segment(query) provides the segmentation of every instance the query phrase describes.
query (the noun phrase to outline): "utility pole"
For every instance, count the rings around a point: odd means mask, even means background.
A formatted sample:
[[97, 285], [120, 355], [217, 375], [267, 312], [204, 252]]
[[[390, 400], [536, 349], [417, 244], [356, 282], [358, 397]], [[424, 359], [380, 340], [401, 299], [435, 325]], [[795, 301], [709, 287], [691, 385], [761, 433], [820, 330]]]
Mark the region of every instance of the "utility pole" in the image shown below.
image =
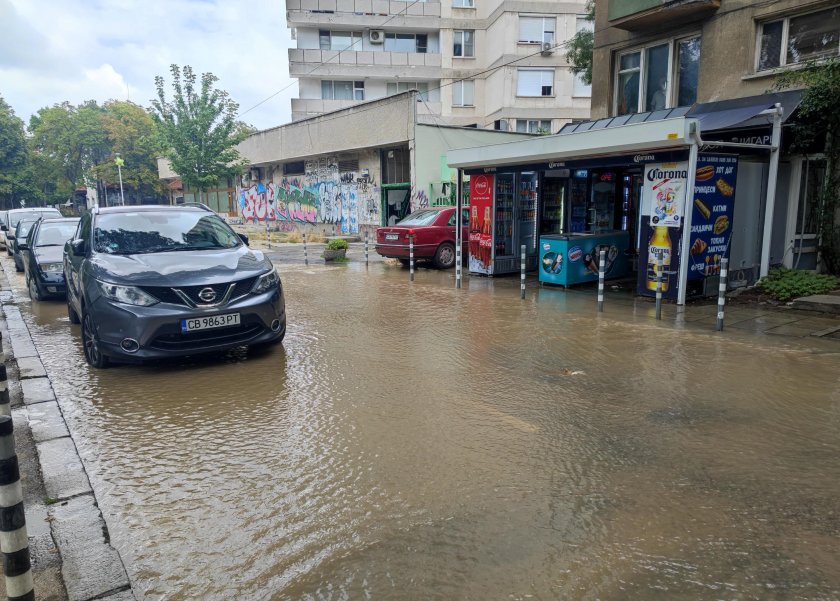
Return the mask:
[[119, 156], [119, 153], [114, 153], [116, 154], [115, 163], [118, 169], [118, 173], [119, 177], [120, 187], [121, 205], [125, 206], [124, 198], [122, 177], [121, 176], [121, 168], [124, 164], [124, 160]]

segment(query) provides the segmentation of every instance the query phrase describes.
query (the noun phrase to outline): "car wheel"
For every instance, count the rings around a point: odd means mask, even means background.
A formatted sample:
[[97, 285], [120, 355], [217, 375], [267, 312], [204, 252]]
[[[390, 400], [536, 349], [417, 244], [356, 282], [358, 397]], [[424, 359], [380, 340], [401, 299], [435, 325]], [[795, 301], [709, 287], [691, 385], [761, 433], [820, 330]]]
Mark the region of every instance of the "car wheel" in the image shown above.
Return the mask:
[[76, 325], [80, 324], [80, 320], [79, 316], [71, 304], [68, 295], [67, 304], [67, 310], [68, 316], [70, 323]]
[[23, 272], [23, 268], [21, 264], [19, 262], [17, 258], [16, 257], [14, 261], [15, 265], [15, 268], [16, 272]]
[[92, 320], [89, 314], [85, 313], [82, 319], [82, 339], [86, 361], [93, 367], [102, 369], [108, 367], [109, 363], [108, 358], [101, 353]]
[[37, 285], [31, 276], [27, 276], [27, 285], [29, 294], [31, 299], [34, 300], [39, 301], [43, 300], [42, 296], [39, 290]]
[[440, 245], [437, 250], [434, 257], [434, 264], [440, 269], [447, 269], [453, 267], [456, 259], [455, 254], [455, 248], [453, 244], [447, 242]]
[[398, 259], [401, 264], [405, 267], [409, 267], [410, 263], [410, 260], [408, 259], [404, 259], [400, 258], [402, 259]]

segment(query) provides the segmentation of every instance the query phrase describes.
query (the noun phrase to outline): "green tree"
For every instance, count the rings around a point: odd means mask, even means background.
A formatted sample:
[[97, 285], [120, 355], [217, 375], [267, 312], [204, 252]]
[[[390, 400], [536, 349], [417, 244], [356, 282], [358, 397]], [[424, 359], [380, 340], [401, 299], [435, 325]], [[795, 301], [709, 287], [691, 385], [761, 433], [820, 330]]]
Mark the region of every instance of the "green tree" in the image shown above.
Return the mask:
[[14, 208], [21, 191], [21, 171], [25, 166], [27, 158], [27, 152], [24, 122], [16, 116], [13, 109], [0, 96], [0, 198], [6, 208]]
[[[565, 45], [567, 50], [566, 57], [570, 64], [573, 73], [581, 75], [582, 79], [587, 85], [591, 85], [592, 81], [592, 67], [593, 57], [594, 35], [593, 31], [587, 28], [577, 32]], [[587, 0], [586, 9], [586, 20], [594, 25], [595, 13], [595, 0]]]
[[835, 58], [823, 61], [813, 62], [798, 70], [785, 73], [776, 82], [774, 89], [804, 88], [797, 121], [793, 127], [793, 150], [804, 154], [822, 151], [826, 159], [826, 175], [821, 187], [817, 208], [816, 220], [819, 237], [818, 248], [828, 271], [840, 275], [840, 195], [840, 112], [837, 107], [840, 96], [840, 59]]
[[239, 105], [231, 99], [227, 92], [214, 88], [218, 78], [211, 73], [204, 73], [199, 80], [190, 66], [179, 67], [173, 63], [170, 68], [172, 78], [173, 100], [167, 101], [164, 78], [160, 76], [154, 78], [158, 97], [152, 101], [152, 113], [158, 126], [159, 137], [163, 153], [186, 186], [198, 190], [200, 202], [202, 192], [216, 185], [219, 180], [240, 173], [246, 165], [235, 146], [247, 137], [247, 131], [236, 118]]

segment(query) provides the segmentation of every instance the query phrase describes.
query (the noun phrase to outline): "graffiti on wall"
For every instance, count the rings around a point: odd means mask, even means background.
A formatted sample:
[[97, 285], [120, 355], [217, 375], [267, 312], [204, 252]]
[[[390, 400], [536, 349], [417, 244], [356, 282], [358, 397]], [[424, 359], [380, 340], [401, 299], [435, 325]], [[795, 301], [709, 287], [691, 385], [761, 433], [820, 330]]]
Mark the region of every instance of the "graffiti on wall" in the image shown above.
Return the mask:
[[380, 215], [379, 188], [371, 177], [360, 177], [354, 172], [339, 172], [337, 156], [306, 161], [304, 175], [300, 178], [282, 178], [279, 182], [261, 183], [239, 191], [239, 201], [242, 218], [246, 221], [275, 221], [301, 225], [332, 224], [338, 233], [347, 234], [359, 233], [359, 225], [379, 225]]

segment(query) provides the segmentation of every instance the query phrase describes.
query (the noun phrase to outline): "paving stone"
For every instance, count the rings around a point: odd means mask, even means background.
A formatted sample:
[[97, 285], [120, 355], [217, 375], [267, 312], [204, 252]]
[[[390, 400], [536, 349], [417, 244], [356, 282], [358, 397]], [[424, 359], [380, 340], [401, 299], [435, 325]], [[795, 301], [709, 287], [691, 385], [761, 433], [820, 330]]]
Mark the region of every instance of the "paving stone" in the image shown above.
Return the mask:
[[37, 448], [45, 487], [47, 496], [54, 499], [63, 499], [91, 491], [91, 487], [83, 466], [73, 442], [69, 437], [65, 437], [37, 443]]
[[24, 403], [28, 405], [45, 402], [55, 401], [56, 398], [48, 378], [34, 378], [20, 381]]
[[783, 325], [773, 328], [765, 330], [766, 334], [780, 335], [798, 337], [807, 337], [811, 335], [813, 331], [811, 328], [807, 328], [797, 327], [796, 323], [788, 325]]
[[29, 424], [33, 437], [36, 442], [42, 442], [57, 438], [70, 436], [57, 402], [53, 401], [31, 405], [27, 407], [27, 412], [29, 419]]
[[46, 377], [46, 371], [39, 357], [25, 357], [17, 360], [17, 363], [19, 371], [19, 376], [21, 379], [41, 377]]
[[103, 601], [136, 601], [136, 598], [131, 590], [127, 590], [111, 595], [109, 595], [99, 598]]
[[[118, 553], [109, 543], [106, 537], [106, 526], [92, 495], [85, 495], [51, 506], [53, 535], [62, 555], [62, 573], [66, 585], [69, 601], [86, 601], [129, 586], [127, 574]], [[105, 598], [118, 600], [133, 599], [133, 596], [124, 596], [125, 590]]]

